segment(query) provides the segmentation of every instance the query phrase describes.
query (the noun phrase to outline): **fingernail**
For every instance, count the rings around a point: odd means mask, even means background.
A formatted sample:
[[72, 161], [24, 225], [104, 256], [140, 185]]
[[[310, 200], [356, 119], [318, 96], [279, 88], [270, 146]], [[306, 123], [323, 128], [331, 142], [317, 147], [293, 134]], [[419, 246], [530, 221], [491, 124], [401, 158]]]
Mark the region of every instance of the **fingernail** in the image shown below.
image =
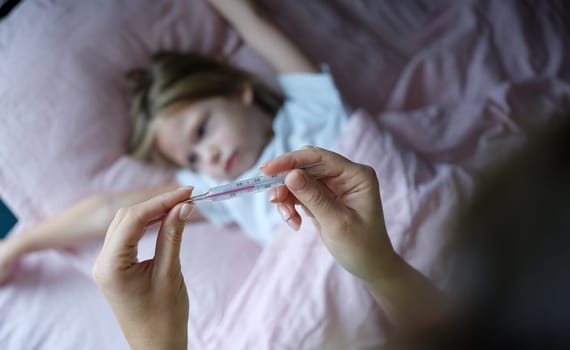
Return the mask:
[[282, 219], [287, 222], [291, 219], [291, 214], [288, 209], [284, 206], [280, 206], [282, 205], [278, 206], [278, 210]]
[[295, 191], [299, 191], [303, 189], [305, 187], [306, 181], [303, 175], [298, 172], [296, 172], [292, 178], [293, 179], [289, 180], [288, 184], [291, 189]]
[[184, 203], [180, 209], [179, 214], [179, 219], [182, 221], [187, 221], [190, 216], [193, 210], [193, 205], [192, 205], [185, 203]]
[[260, 165], [259, 164], [259, 169], [262, 169], [266, 167], [268, 162], [267, 160], [266, 162], [265, 162]]
[[290, 226], [290, 227], [296, 231], [298, 231], [300, 227], [299, 223], [295, 220], [292, 218], [291, 218], [285, 222]]
[[314, 146], [310, 145], [306, 145], [301, 148], [302, 150], [307, 149], [314, 148]]
[[180, 187], [176, 190], [181, 192], [186, 191], [190, 189], [192, 190], [195, 188], [192, 186], [186, 186], [188, 187], [182, 186], [184, 187]]
[[277, 198], [277, 196], [274, 190], [272, 190], [269, 196], [269, 201], [273, 203]]

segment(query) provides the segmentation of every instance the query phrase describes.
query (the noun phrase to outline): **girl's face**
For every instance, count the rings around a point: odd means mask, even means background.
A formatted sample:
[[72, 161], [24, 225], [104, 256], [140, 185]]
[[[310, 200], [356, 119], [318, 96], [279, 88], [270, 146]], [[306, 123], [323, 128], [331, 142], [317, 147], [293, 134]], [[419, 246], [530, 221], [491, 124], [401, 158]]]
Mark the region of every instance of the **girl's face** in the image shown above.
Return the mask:
[[155, 142], [160, 152], [180, 166], [185, 167], [204, 174], [218, 180], [230, 180], [234, 179], [254, 165], [261, 153], [272, 137], [272, 119], [252, 103], [252, 90], [245, 87], [240, 93], [230, 97], [219, 97], [207, 98], [193, 103], [162, 118], [157, 127]]

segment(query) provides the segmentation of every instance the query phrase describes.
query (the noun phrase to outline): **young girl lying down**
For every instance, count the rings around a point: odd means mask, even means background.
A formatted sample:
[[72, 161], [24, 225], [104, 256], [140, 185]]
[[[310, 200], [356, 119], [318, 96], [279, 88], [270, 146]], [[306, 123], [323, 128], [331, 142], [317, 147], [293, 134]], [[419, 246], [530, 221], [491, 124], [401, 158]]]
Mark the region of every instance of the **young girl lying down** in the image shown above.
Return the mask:
[[[128, 75], [132, 90], [130, 105], [130, 112], [133, 125], [128, 151], [134, 158], [159, 164], [178, 167], [177, 181], [160, 186], [122, 193], [96, 195], [85, 199], [51, 218], [0, 242], [0, 282], [7, 279], [15, 264], [24, 254], [44, 249], [61, 247], [88, 239], [102, 238], [115, 212], [121, 207], [129, 206], [180, 186], [195, 186], [195, 195], [234, 179], [259, 175], [258, 165], [281, 154], [309, 144], [326, 148], [333, 147], [347, 119], [347, 113], [332, 79], [328, 72], [319, 72], [314, 64], [280, 31], [261, 14], [251, 1], [221, 0], [210, 0], [211, 4], [239, 31], [245, 41], [279, 73], [278, 77], [284, 96], [275, 91], [259, 78], [222, 60], [188, 52], [161, 52], [154, 55], [149, 68], [133, 70]], [[292, 213], [279, 213], [269, 200], [267, 192], [214, 203], [201, 202], [193, 212], [194, 220], [205, 218], [216, 224], [237, 223], [248, 236], [262, 244], [270, 239], [273, 226], [280, 221], [280, 214], [292, 228], [298, 229], [299, 221]]]

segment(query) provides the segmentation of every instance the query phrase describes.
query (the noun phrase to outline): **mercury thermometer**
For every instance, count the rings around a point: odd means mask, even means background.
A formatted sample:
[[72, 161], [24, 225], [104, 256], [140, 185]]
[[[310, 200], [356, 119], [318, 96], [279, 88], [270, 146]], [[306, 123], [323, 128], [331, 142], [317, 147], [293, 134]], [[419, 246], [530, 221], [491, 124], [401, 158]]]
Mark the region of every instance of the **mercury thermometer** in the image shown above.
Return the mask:
[[[190, 197], [186, 202], [193, 203], [206, 200], [215, 201], [222, 201], [238, 197], [250, 193], [255, 193], [267, 190], [279, 186], [284, 185], [285, 178], [290, 171], [286, 171], [274, 175], [266, 176], [259, 176], [241, 180], [228, 184], [210, 188], [206, 193]], [[322, 162], [319, 162], [297, 168], [298, 169], [305, 170], [312, 167], [323, 164]]]

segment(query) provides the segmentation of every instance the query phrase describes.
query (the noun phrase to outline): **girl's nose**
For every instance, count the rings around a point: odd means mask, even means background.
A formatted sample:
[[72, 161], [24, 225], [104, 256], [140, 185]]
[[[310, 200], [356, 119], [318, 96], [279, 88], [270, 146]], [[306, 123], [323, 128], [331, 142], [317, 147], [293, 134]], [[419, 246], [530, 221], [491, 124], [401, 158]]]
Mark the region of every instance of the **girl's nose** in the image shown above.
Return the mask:
[[205, 165], [214, 165], [220, 162], [221, 154], [219, 148], [212, 146], [204, 147], [201, 157], [202, 160]]

